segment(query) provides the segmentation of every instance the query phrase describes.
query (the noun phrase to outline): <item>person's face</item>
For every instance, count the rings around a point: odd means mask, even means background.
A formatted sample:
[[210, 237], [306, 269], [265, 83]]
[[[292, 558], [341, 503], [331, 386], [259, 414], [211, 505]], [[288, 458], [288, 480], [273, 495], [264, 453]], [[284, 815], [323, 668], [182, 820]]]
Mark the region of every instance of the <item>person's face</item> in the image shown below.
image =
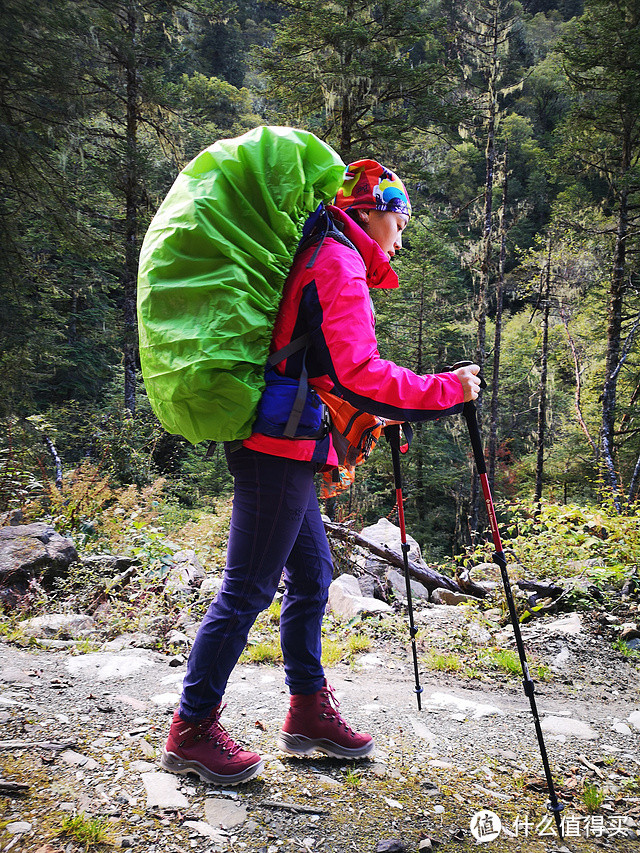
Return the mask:
[[374, 210], [360, 211], [360, 223], [362, 228], [387, 254], [392, 259], [396, 252], [402, 248], [402, 233], [410, 218], [405, 214], [394, 212]]

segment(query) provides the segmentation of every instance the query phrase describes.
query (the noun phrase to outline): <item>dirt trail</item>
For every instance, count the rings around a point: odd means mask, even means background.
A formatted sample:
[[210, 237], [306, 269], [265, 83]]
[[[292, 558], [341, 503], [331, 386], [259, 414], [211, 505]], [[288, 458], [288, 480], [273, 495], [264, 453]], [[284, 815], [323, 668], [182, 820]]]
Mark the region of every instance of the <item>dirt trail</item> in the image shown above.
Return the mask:
[[[565, 842], [544, 833], [545, 795], [535, 788], [542, 768], [528, 704], [519, 679], [475, 681], [444, 674], [423, 673], [423, 710], [417, 710], [408, 650], [382, 643], [350, 667], [341, 665], [328, 671], [348, 722], [375, 735], [375, 758], [356, 765], [321, 757], [304, 760], [287, 758], [276, 749], [276, 739], [288, 702], [281, 668], [263, 665], [238, 666], [229, 685], [223, 722], [234, 736], [265, 756], [265, 769], [257, 780], [228, 791], [158, 772], [157, 759], [180, 688], [185, 666], [171, 666], [169, 657], [144, 649], [107, 650], [80, 655], [73, 646], [56, 649], [23, 649], [0, 643], [1, 779], [29, 784], [29, 792], [21, 796], [4, 795], [0, 849], [73, 853], [85, 848], [71, 836], [58, 834], [65, 816], [81, 813], [106, 819], [110, 844], [149, 853], [242, 850], [257, 853], [299, 851], [333, 853], [429, 849], [427, 839], [446, 851], [478, 848], [469, 826], [475, 813], [489, 809], [500, 817], [505, 828], [495, 840], [484, 839], [487, 850], [601, 850], [637, 851], [639, 838], [626, 837], [640, 818], [640, 682], [637, 671], [598, 638], [539, 635], [529, 636], [538, 656], [571, 662], [536, 690], [550, 760], [568, 816]], [[581, 794], [586, 781], [605, 792], [604, 801], [592, 816], [585, 810]]]

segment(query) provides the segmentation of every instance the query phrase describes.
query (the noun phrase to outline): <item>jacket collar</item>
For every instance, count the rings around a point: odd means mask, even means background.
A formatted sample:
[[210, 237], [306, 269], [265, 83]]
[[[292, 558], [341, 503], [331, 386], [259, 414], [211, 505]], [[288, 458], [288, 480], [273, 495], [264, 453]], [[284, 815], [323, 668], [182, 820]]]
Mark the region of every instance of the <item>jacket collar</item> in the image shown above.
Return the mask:
[[332, 205], [328, 205], [328, 210], [345, 235], [354, 245], [365, 263], [367, 284], [370, 288], [383, 289], [390, 289], [399, 287], [398, 277], [390, 264], [388, 256], [374, 240], [346, 214], [340, 209]]

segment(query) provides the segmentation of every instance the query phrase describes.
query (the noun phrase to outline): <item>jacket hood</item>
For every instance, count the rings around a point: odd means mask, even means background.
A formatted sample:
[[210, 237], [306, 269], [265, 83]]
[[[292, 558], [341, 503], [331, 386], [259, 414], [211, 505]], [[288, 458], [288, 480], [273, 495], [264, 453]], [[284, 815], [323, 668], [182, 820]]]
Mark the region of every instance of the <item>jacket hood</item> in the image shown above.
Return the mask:
[[378, 244], [359, 226], [346, 214], [338, 208], [332, 205], [326, 206], [336, 222], [342, 227], [344, 235], [353, 243], [365, 263], [367, 283], [370, 288], [381, 289], [393, 289], [399, 286], [398, 276], [392, 268], [388, 256]]

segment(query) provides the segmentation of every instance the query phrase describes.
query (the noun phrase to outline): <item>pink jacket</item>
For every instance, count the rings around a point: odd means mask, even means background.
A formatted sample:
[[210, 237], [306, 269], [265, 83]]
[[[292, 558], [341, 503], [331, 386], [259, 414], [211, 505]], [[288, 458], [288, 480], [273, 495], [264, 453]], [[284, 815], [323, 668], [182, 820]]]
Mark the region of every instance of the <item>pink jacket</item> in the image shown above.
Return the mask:
[[[308, 247], [297, 256], [284, 286], [283, 295], [273, 334], [272, 353], [304, 333], [311, 331], [311, 342], [306, 351], [306, 362], [310, 386], [337, 394], [359, 408], [384, 418], [406, 421], [426, 420], [461, 411], [464, 389], [454, 373], [421, 376], [380, 357], [375, 334], [375, 319], [368, 288], [393, 288], [398, 286], [398, 279], [385, 252], [357, 225], [339, 209], [330, 207], [334, 220], [343, 227], [345, 236], [356, 246], [358, 252], [330, 237], [322, 245], [311, 268], [306, 267], [318, 245]], [[274, 438], [255, 433], [243, 442], [244, 446], [268, 454], [336, 466], [337, 458], [329, 437], [320, 441]], [[300, 375], [304, 351], [299, 351], [278, 365], [278, 370], [297, 379]]]

